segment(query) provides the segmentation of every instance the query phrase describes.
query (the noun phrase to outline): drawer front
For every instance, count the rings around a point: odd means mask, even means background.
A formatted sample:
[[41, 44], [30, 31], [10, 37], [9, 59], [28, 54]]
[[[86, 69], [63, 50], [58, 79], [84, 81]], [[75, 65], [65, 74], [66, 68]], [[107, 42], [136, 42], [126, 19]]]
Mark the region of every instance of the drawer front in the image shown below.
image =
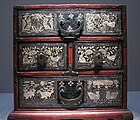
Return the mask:
[[84, 75], [83, 75], [75, 77], [67, 76], [43, 77], [20, 77], [18, 78], [19, 82], [19, 108], [31, 108], [29, 109], [40, 108], [42, 109], [47, 108], [81, 108], [92, 107], [90, 108], [99, 107], [121, 107], [122, 105], [122, 92], [123, 76], [115, 75], [103, 75], [99, 76], [95, 75], [86, 76]]
[[[78, 42], [74, 42], [74, 52], [73, 56], [74, 64], [74, 69], [79, 71], [82, 70], [104, 69], [122, 69], [123, 65], [123, 46], [121, 42], [80, 42], [76, 41]], [[63, 43], [22, 43], [18, 44], [18, 49], [19, 53], [18, 62], [19, 70], [24, 71], [24, 70], [28, 71], [47, 70], [67, 70], [68, 58], [67, 44]]]
[[19, 54], [18, 62], [18, 66], [19, 70], [23, 70], [21, 71], [28, 70], [61, 70], [66, 70], [67, 68], [67, 44], [61, 43], [21, 43], [19, 44], [18, 45], [18, 56]]
[[102, 69], [121, 69], [123, 65], [122, 59], [123, 57], [123, 44], [118, 42], [89, 42], [85, 41], [87, 42], [75, 42], [74, 47], [75, 52], [74, 55], [74, 65], [76, 70], [85, 70]]
[[[18, 13], [17, 24], [18, 36], [22, 36], [20, 37], [27, 36], [58, 36], [60, 32], [69, 32], [69, 33], [78, 29], [80, 29], [81, 33], [81, 35], [90, 35], [94, 36], [99, 35], [105, 36], [106, 35], [118, 35], [118, 36], [122, 34], [122, 23], [121, 25], [122, 19], [121, 21], [122, 16], [121, 14], [122, 10], [120, 9], [113, 9], [107, 8], [109, 9], [69, 9], [71, 10], [65, 9], [48, 9], [28, 10], [19, 10]], [[64, 33], [63, 33], [61, 34], [66, 34]]]

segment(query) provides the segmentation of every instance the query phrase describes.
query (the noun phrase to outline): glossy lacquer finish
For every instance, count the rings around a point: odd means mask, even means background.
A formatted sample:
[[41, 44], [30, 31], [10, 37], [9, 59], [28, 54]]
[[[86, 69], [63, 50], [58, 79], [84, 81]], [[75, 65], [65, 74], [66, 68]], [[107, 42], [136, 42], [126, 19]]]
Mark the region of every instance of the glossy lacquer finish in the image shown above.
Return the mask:
[[133, 120], [133, 115], [127, 108], [127, 51], [126, 6], [124, 5], [78, 4], [62, 4], [58, 5], [46, 5], [24, 6], [14, 6], [14, 23], [13, 27], [14, 35], [14, 105], [14, 111], [9, 115], [8, 120]]

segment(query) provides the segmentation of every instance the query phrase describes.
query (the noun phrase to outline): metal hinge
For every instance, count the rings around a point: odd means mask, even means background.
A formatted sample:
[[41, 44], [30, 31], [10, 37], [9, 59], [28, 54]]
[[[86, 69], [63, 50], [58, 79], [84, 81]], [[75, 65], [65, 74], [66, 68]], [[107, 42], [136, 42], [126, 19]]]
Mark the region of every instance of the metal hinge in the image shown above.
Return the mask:
[[69, 64], [69, 68], [68, 71], [62, 72], [62, 75], [72, 75], [72, 76], [80, 74], [78, 73], [80, 72], [76, 72], [72, 70], [72, 66], [73, 65]]

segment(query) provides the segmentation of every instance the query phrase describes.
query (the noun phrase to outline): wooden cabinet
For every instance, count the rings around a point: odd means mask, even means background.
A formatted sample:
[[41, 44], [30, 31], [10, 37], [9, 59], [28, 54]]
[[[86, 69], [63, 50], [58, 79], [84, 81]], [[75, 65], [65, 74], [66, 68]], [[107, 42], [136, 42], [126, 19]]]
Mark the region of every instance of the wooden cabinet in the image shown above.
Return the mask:
[[127, 48], [126, 25], [126, 7], [123, 5], [99, 5], [87, 4], [72, 5], [65, 4], [61, 5], [47, 5], [25, 6], [18, 6], [14, 7], [14, 62], [14, 106], [15, 104], [14, 110], [8, 117], [9, 120], [82, 120], [133, 120], [133, 115], [127, 108]]

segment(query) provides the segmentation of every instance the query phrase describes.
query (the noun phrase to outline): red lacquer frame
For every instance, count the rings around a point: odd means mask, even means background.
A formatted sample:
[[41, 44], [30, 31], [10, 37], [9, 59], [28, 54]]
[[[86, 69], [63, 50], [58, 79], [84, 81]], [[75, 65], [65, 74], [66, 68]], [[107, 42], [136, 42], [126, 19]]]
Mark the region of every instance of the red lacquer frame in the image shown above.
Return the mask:
[[[48, 120], [56, 119], [63, 120], [92, 120], [132, 120], [133, 116], [131, 112], [127, 109], [127, 43], [127, 38], [126, 31], [127, 33], [126, 20], [126, 9], [125, 5], [116, 5], [88, 4], [65, 4], [55, 5], [51, 4], [49, 5], [37, 5], [31, 6], [33, 5], [25, 6], [18, 6], [14, 8], [14, 21], [13, 19], [14, 24], [13, 28], [14, 34], [14, 111], [9, 115], [8, 119], [11, 120]], [[124, 61], [123, 59], [124, 65], [124, 70], [103, 70], [98, 73], [99, 74], [119, 74], [124, 73], [125, 77], [123, 84], [123, 106], [118, 108], [103, 108], [82, 108], [72, 111], [64, 109], [50, 109], [52, 110], [46, 109], [42, 109], [44, 110], [38, 109], [25, 109], [23, 110], [18, 108], [18, 84], [17, 75], [30, 76], [38, 76], [59, 75], [63, 75], [63, 71], [53, 72], [45, 72], [47, 71], [41, 72], [18, 72], [17, 69], [17, 50], [16, 41], [29, 42], [34, 42], [38, 41], [39, 42], [58, 41], [62, 41], [64, 40], [59, 37], [18, 37], [17, 34], [17, 10], [22, 10], [27, 9], [25, 10], [36, 9], [46, 9], [53, 8], [82, 8], [89, 9], [87, 8], [100, 9], [105, 9], [109, 8], [116, 9], [121, 9], [122, 13], [122, 18], [123, 34], [119, 36], [83, 36], [77, 39], [81, 40], [79, 41], [84, 41], [89, 40], [87, 41], [102, 40], [109, 40], [111, 41], [124, 40], [124, 57], [123, 55]], [[69, 47], [68, 50], [68, 55], [69, 59], [68, 62], [71, 66], [73, 63], [73, 48]], [[80, 75], [87, 75], [98, 74], [94, 71], [82, 71], [84, 72], [79, 72]]]

